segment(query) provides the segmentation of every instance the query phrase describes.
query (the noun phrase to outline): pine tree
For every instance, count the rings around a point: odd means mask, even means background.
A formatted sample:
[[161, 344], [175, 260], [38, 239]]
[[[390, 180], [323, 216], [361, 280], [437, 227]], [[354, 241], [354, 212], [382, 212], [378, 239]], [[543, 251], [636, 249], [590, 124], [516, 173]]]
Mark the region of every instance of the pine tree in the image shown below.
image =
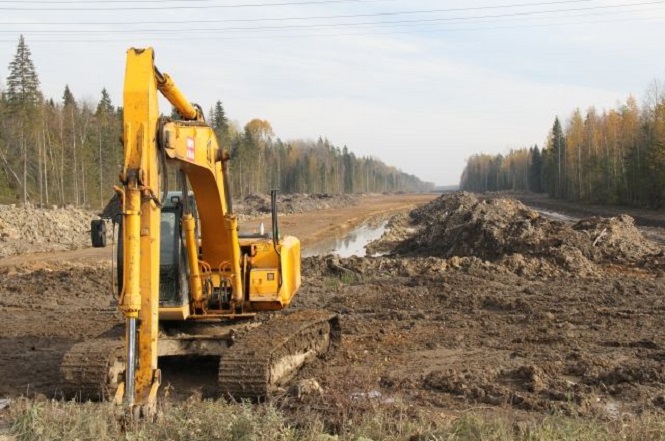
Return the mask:
[[222, 103], [219, 99], [215, 104], [212, 114], [212, 119], [211, 124], [212, 128], [216, 130], [225, 131], [228, 129], [228, 120], [225, 114], [225, 111], [223, 107]]
[[97, 129], [97, 152], [99, 196], [100, 209], [104, 207], [106, 201], [106, 197], [111, 186], [106, 181], [110, 179], [111, 173], [104, 173], [111, 165], [119, 159], [119, 149], [113, 149], [116, 132], [116, 126], [117, 116], [111, 101], [110, 96], [104, 87], [101, 92], [101, 99], [97, 105], [95, 113]]
[[74, 97], [68, 85], [66, 84], [62, 99], [63, 101], [64, 106], [75, 106], [76, 102]]
[[229, 126], [227, 117], [221, 101], [217, 100], [213, 109], [211, 110], [210, 123], [217, 137], [220, 146], [225, 147], [230, 144], [229, 133]]
[[7, 79], [7, 89], [6, 94], [10, 116], [11, 135], [8, 145], [20, 152], [21, 158], [15, 157], [4, 161], [5, 165], [15, 177], [19, 176], [14, 170], [20, 165], [22, 169], [21, 189], [23, 202], [27, 204], [28, 196], [28, 184], [29, 170], [35, 166], [34, 162], [28, 163], [30, 158], [39, 157], [39, 152], [34, 152], [37, 139], [37, 131], [40, 124], [38, 108], [41, 100], [41, 93], [39, 89], [39, 80], [31, 56], [31, 52], [21, 34], [16, 53], [9, 65], [9, 75]]
[[110, 117], [114, 114], [114, 109], [111, 101], [110, 96], [104, 87], [101, 92], [102, 97], [101, 97], [100, 101], [97, 106], [96, 111], [96, 116], [101, 116]]
[[559, 119], [556, 116], [552, 132], [552, 145], [556, 156], [557, 168], [556, 197], [561, 198], [565, 195], [564, 185], [565, 179], [565, 165], [566, 161], [565, 140]]
[[538, 193], [543, 191], [542, 184], [542, 171], [543, 163], [541, 154], [539, 149], [537, 145], [534, 145], [530, 151], [531, 157], [531, 163], [529, 179], [529, 186], [531, 191]]
[[[63, 123], [64, 129], [60, 135], [65, 137], [61, 140], [64, 151], [70, 150], [72, 153], [65, 153], [61, 159], [64, 161], [61, 165], [63, 172], [63, 176], [68, 177], [69, 184], [71, 185], [70, 190], [72, 195], [71, 199], [76, 206], [80, 206], [80, 177], [78, 168], [80, 156], [78, 142], [78, 132], [79, 128], [77, 123], [79, 115], [78, 107], [75, 99], [68, 85], [66, 85], [62, 95], [63, 111]], [[65, 174], [64, 170], [67, 168], [70, 168]], [[64, 162], [65, 157], [70, 160]]]
[[35, 106], [41, 101], [41, 93], [39, 88], [40, 83], [31, 57], [31, 52], [25, 41], [21, 34], [14, 59], [10, 62], [9, 67], [10, 74], [7, 78], [7, 89], [6, 93], [7, 99], [10, 105], [24, 109]]
[[543, 159], [543, 181], [544, 189], [549, 193], [551, 197], [560, 198], [565, 196], [564, 184], [566, 175], [565, 168], [566, 158], [565, 139], [559, 119], [557, 116], [550, 132], [547, 147], [542, 151]]

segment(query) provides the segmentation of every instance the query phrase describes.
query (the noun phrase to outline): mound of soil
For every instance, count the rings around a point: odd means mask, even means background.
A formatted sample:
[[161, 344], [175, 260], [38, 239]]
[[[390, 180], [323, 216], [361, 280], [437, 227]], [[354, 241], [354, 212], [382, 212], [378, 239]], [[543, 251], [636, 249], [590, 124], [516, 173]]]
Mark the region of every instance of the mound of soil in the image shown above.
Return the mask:
[[416, 230], [410, 225], [409, 218], [409, 213], [405, 212], [400, 212], [390, 217], [386, 224], [386, 229], [381, 238], [368, 244], [365, 248], [367, 256], [373, 256], [391, 253], [398, 245], [413, 235]]
[[0, 209], [0, 257], [31, 252], [44, 252], [68, 250], [82, 248], [90, 246], [90, 221], [97, 218], [95, 213], [81, 209], [67, 208], [46, 209], [9, 205], [2, 205]]
[[[325, 209], [346, 207], [355, 203], [356, 199], [354, 195], [340, 194], [279, 194], [277, 200], [278, 213], [287, 214], [306, 212]], [[238, 214], [243, 216], [252, 217], [264, 215], [271, 212], [270, 196], [267, 194], [254, 193], [247, 196], [240, 201], [234, 202], [234, 211]]]
[[[580, 274], [591, 274], [595, 264], [613, 264], [644, 265], [662, 254], [661, 248], [646, 239], [635, 226], [632, 217], [625, 215], [609, 218], [594, 217], [582, 220], [572, 225], [559, 221], [550, 220], [514, 199], [483, 199], [471, 194], [462, 192], [443, 196], [411, 212], [411, 221], [419, 230], [395, 247], [396, 254], [414, 256], [433, 256], [447, 258], [454, 256], [472, 256], [484, 260], [502, 263], [514, 269], [522, 269], [526, 266], [557, 267]], [[534, 263], [532, 259], [541, 260]]]

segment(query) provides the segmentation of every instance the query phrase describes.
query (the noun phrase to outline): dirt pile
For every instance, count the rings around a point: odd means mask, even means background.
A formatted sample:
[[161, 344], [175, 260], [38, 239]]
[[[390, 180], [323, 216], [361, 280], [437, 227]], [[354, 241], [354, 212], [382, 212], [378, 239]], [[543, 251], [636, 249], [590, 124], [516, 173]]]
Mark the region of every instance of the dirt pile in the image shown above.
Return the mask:
[[390, 253], [400, 244], [411, 237], [417, 230], [410, 225], [410, 218], [408, 212], [400, 212], [390, 217], [386, 224], [386, 229], [381, 238], [366, 245], [366, 255], [371, 256], [381, 255]]
[[[356, 203], [356, 197], [352, 195], [342, 194], [279, 194], [277, 200], [278, 212], [282, 214], [300, 213], [305, 212], [333, 208], [339, 208], [349, 206]], [[271, 208], [270, 197], [268, 194], [253, 193], [234, 203], [234, 211], [242, 216], [253, 217], [264, 215], [270, 213]]]
[[5, 257], [10, 255], [37, 252], [45, 252], [76, 249], [90, 246], [90, 221], [97, 218], [94, 212], [71, 208], [59, 208], [51, 209], [33, 208], [29, 206], [0, 205], [0, 257]]
[[643, 237], [635, 226], [632, 217], [625, 215], [609, 218], [596, 217], [582, 220], [574, 224], [550, 220], [514, 199], [482, 199], [468, 193], [458, 193], [450, 195], [444, 195], [410, 213], [411, 221], [418, 231], [395, 247], [396, 254], [414, 256], [433, 256], [445, 258], [467, 256], [500, 263], [518, 271], [552, 272], [556, 267], [578, 274], [587, 275], [593, 273], [595, 264], [622, 264], [636, 266], [655, 266], [664, 251]]

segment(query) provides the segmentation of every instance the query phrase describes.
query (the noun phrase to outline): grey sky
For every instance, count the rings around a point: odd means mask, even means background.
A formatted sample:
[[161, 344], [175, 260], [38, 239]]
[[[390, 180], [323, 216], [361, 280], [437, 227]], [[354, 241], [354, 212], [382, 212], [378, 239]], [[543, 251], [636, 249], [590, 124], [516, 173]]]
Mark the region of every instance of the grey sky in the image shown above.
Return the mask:
[[663, 79], [665, 68], [662, 45], [665, 40], [665, 1], [627, 0], [474, 0], [468, 1], [382, 0], [126, 0], [1, 0], [0, 5], [0, 65], [3, 81], [21, 32], [30, 46], [45, 95], [59, 100], [67, 83], [76, 97], [98, 102], [101, 89], [106, 86], [115, 105], [121, 105], [125, 50], [129, 47], [154, 46], [158, 67], [171, 74], [188, 98], [208, 108], [220, 98], [229, 116], [241, 125], [255, 117], [269, 120], [281, 139], [328, 137], [335, 145], [347, 146], [358, 155], [371, 155], [436, 184], [457, 184], [467, 156], [480, 152], [498, 153], [533, 144], [542, 145], [556, 114], [565, 119], [575, 107], [613, 108], [631, 93], [640, 99], [652, 79]]

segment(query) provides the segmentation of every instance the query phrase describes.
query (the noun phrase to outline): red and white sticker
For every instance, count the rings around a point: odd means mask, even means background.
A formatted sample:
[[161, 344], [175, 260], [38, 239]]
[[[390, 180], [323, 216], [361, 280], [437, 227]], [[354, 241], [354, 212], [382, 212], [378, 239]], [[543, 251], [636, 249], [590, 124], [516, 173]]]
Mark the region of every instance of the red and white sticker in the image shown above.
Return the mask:
[[191, 137], [187, 137], [186, 144], [186, 159], [189, 161], [194, 161], [195, 159], [195, 139]]

